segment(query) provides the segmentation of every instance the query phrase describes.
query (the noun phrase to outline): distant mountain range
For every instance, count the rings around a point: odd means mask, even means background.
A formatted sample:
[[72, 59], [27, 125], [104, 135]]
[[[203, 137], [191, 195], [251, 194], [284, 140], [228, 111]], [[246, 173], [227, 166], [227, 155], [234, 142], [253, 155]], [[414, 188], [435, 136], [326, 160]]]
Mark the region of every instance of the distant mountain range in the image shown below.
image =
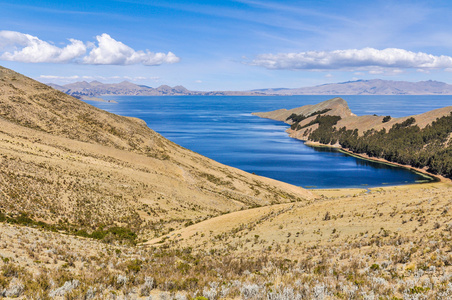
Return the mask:
[[230, 95], [264, 95], [264, 93], [249, 91], [244, 92], [228, 91], [217, 91], [207, 92], [191, 91], [182, 86], [171, 87], [167, 85], [162, 85], [156, 88], [154, 88], [144, 85], [139, 85], [126, 81], [114, 84], [106, 84], [96, 81], [88, 82], [84, 81], [64, 85], [48, 84], [50, 86], [65, 93], [80, 99], [87, 99], [93, 97], [97, 97], [105, 95], [120, 95], [143, 96], [159, 96], [198, 95], [213, 95], [217, 96]]
[[266, 89], [252, 90], [255, 92], [263, 93], [269, 95], [277, 94], [278, 95], [435, 95], [452, 95], [452, 85], [442, 82], [429, 80], [429, 81], [412, 82], [402, 81], [394, 81], [388, 80], [374, 79], [372, 80], [361, 80], [338, 83], [325, 84], [317, 86], [291, 89], [278, 88], [276, 89]]
[[126, 81], [114, 84], [106, 84], [96, 81], [88, 82], [84, 81], [64, 85], [48, 84], [52, 87], [77, 98], [82, 99], [107, 95], [161, 96], [168, 95], [203, 95], [226, 96], [239, 96], [286, 95], [452, 95], [452, 85], [442, 82], [429, 80], [427, 81], [414, 82], [375, 79], [371, 80], [361, 80], [338, 83], [324, 84], [319, 86], [289, 89], [287, 88], [278, 88], [260, 89], [248, 91], [191, 91], [182, 86], [171, 87], [166, 85], [162, 85], [156, 88], [143, 85], [139, 85]]

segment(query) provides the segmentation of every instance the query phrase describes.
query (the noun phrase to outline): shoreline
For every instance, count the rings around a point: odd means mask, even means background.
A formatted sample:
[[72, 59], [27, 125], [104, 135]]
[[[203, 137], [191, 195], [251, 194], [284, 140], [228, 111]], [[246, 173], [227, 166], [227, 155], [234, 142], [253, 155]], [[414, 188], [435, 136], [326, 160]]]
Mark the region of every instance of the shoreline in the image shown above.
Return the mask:
[[102, 98], [96, 97], [91, 97], [83, 96], [79, 98], [79, 100], [86, 101], [105, 102], [103, 103], [119, 103], [114, 100], [106, 100]]
[[[389, 161], [383, 158], [371, 157], [366, 154], [355, 153], [346, 148], [340, 146], [321, 144], [323, 143], [309, 141], [307, 140], [297, 139], [304, 141], [304, 144], [311, 147], [319, 147], [334, 148], [341, 152], [360, 159], [372, 161], [389, 165], [400, 167], [414, 172], [424, 177], [428, 177], [434, 179], [431, 181], [424, 184], [437, 182], [446, 183], [452, 183], [452, 180], [443, 176], [435, 174], [430, 173], [424, 169], [414, 167], [410, 165], [405, 165], [398, 163]], [[412, 183], [405, 185], [423, 184], [425, 183]], [[401, 186], [399, 185], [393, 185], [396, 186]]]

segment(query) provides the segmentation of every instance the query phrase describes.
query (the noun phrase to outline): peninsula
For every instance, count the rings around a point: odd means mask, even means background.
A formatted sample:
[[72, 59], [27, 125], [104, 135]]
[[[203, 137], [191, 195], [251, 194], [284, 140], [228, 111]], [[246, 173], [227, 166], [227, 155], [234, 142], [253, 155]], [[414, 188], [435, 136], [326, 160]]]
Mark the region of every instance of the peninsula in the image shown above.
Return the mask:
[[390, 162], [406, 165], [425, 170], [431, 173], [452, 178], [452, 106], [437, 109], [418, 115], [396, 118], [389, 116], [379, 116], [375, 115], [357, 116], [351, 112], [345, 100], [338, 97], [313, 105], [308, 105], [288, 110], [284, 109], [268, 112], [252, 113], [257, 116], [285, 122], [291, 125], [287, 131], [291, 137], [309, 142], [343, 148], [353, 153], [364, 155], [371, 158], [384, 159]]

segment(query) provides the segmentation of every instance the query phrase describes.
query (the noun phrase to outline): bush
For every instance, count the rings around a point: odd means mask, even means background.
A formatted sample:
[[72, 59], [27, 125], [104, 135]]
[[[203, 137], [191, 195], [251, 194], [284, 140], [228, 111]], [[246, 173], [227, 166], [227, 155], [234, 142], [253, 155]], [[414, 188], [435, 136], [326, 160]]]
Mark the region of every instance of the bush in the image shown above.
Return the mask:
[[291, 120], [294, 122], [291, 126], [291, 129], [296, 130], [294, 129], [299, 130], [299, 123], [304, 120], [310, 117], [317, 115], [323, 114], [331, 110], [332, 109], [323, 109], [325, 110], [316, 111], [306, 116], [304, 115], [298, 115], [294, 113], [292, 114], [287, 118], [286, 117], [286, 121]]

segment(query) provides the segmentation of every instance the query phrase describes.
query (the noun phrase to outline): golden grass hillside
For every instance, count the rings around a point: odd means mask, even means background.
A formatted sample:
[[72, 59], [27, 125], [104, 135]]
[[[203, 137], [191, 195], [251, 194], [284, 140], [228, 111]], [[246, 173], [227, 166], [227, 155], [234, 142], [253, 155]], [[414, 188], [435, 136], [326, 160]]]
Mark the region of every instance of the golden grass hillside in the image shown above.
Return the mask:
[[285, 300], [300, 299], [450, 299], [452, 295], [452, 216], [450, 212], [452, 189], [451, 184], [436, 183], [409, 186], [378, 188], [369, 190], [316, 190], [321, 199], [310, 204], [295, 203], [279, 204], [231, 213], [198, 223], [138, 246], [118, 246], [87, 239], [10, 224], [0, 224], [0, 295], [14, 297], [72, 299], [277, 299]]
[[[316, 191], [323, 199], [309, 204], [282, 204], [236, 212], [205, 221], [172, 233], [161, 239], [153, 239], [147, 244], [172, 249], [190, 249], [195, 252], [203, 252], [209, 249], [210, 256], [231, 257], [242, 257], [245, 253], [248, 258], [267, 261], [266, 267], [258, 267], [242, 275], [241, 283], [254, 284], [256, 299], [262, 299], [276, 293], [280, 299], [449, 299], [452, 295], [452, 216], [450, 210], [452, 202], [452, 186], [449, 182], [395, 187], [375, 188], [368, 190], [322, 190]], [[242, 297], [247, 300], [246, 293], [242, 289]]]
[[306, 248], [346, 243], [350, 241], [370, 241], [378, 237], [393, 235], [411, 239], [438, 234], [443, 236], [445, 231], [449, 234], [452, 218], [449, 209], [452, 199], [452, 183], [429, 183], [412, 185], [365, 189], [312, 190], [322, 198], [312, 203], [287, 203], [234, 212], [204, 221], [171, 233], [161, 238], [151, 240], [146, 244], [153, 245], [168, 244], [199, 249], [209, 248], [229, 252], [258, 251], [268, 251], [275, 247], [285, 251], [278, 251], [274, 254], [289, 258], [295, 258], [303, 254]]
[[126, 228], [146, 239], [210, 217], [241, 209], [278, 203], [304, 201], [315, 198], [311, 193], [301, 188], [254, 175], [220, 164], [170, 142], [149, 128], [141, 120], [119, 116], [103, 111], [5, 68], [0, 68], [0, 211], [12, 221], [22, 218], [30, 222], [44, 222], [40, 226], [88, 235], [97, 230], [100, 237], [118, 233], [107, 231], [112, 227]]

